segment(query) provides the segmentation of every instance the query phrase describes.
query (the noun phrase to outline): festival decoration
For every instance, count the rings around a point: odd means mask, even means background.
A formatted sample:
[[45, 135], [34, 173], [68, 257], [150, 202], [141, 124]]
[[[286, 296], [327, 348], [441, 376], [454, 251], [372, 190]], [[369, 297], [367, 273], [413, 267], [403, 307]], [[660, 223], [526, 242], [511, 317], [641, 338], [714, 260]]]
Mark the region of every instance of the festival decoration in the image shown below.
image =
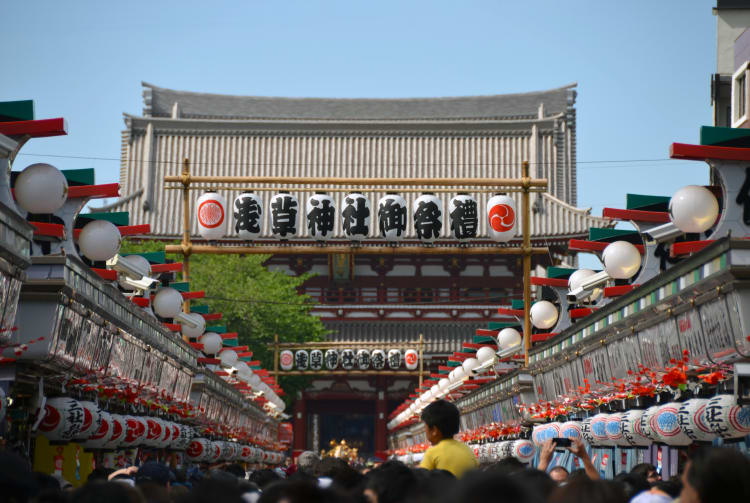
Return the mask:
[[249, 192], [244, 192], [236, 197], [233, 204], [233, 215], [235, 223], [235, 231], [242, 240], [253, 240], [259, 238], [262, 232], [263, 214], [263, 207], [262, 200], [255, 193]]
[[390, 193], [380, 199], [378, 203], [378, 219], [380, 236], [389, 241], [400, 241], [404, 239], [406, 233], [407, 211], [406, 199], [397, 194]]
[[602, 254], [602, 259], [606, 271], [611, 278], [618, 279], [629, 279], [636, 275], [641, 265], [641, 255], [637, 248], [632, 244], [626, 241], [616, 241], [606, 246]]
[[199, 197], [196, 202], [196, 213], [197, 217], [199, 234], [206, 240], [214, 240], [222, 238], [226, 231], [226, 200], [222, 195], [217, 192], [206, 192]]
[[296, 236], [297, 232], [297, 216], [299, 209], [299, 204], [297, 198], [288, 193], [282, 192], [275, 195], [271, 198], [269, 217], [272, 235], [278, 239], [285, 240]]
[[443, 208], [441, 200], [431, 193], [425, 193], [416, 199], [413, 204], [412, 211], [413, 209], [414, 228], [418, 239], [428, 243], [433, 242], [440, 237], [443, 221]]
[[287, 371], [292, 369], [294, 365], [294, 355], [292, 351], [288, 350], [283, 350], [280, 354], [280, 365], [281, 369]]
[[417, 351], [413, 349], [409, 349], [404, 352], [404, 362], [407, 370], [417, 370], [419, 363], [419, 355]]
[[203, 352], [210, 355], [214, 355], [220, 351], [222, 347], [222, 340], [220, 335], [214, 332], [207, 332], [202, 335], [199, 341], [203, 346]]
[[367, 370], [370, 365], [370, 351], [366, 349], [361, 349], [357, 351], [357, 366], [359, 370]]
[[339, 364], [339, 354], [337, 350], [334, 349], [330, 349], [325, 351], [325, 359], [326, 369], [333, 370], [337, 368]]
[[83, 409], [83, 422], [79, 431], [76, 436], [76, 440], [81, 441], [88, 439], [90, 436], [98, 431], [101, 425], [102, 417], [100, 409], [94, 402], [88, 401], [81, 401], [79, 402]]
[[715, 434], [725, 439], [739, 438], [750, 434], [750, 407], [738, 405], [736, 396], [724, 394], [713, 396], [706, 405], [706, 417], [708, 425]]
[[[323, 369], [324, 361], [324, 355], [322, 351], [316, 349], [310, 351], [309, 356], [309, 366], [311, 370], [315, 371], [319, 371]], [[299, 367], [298, 367], [299, 370], [304, 370]]]
[[18, 174], [14, 186], [14, 194], [17, 204], [22, 208], [32, 214], [52, 214], [61, 208], [67, 199], [68, 191], [68, 183], [62, 172], [55, 167], [45, 163], [37, 163], [28, 166]]
[[[131, 447], [139, 445], [146, 440], [148, 433], [148, 425], [145, 418], [137, 416], [125, 416], [125, 433], [124, 437], [120, 443], [122, 446]], [[159, 429], [159, 434], [162, 432]]]
[[103, 449], [112, 449], [120, 446], [121, 443], [125, 436], [125, 433], [127, 429], [126, 417], [118, 414], [111, 414], [112, 428], [112, 432], [107, 441], [103, 445]]
[[82, 229], [78, 237], [78, 245], [82, 254], [91, 261], [105, 261], [115, 256], [119, 251], [121, 244], [121, 236], [120, 232], [116, 226], [110, 222], [105, 220], [93, 220], [85, 225]]
[[211, 453], [212, 445], [211, 441], [205, 438], [193, 438], [185, 452], [187, 459], [193, 462], [200, 462], [208, 460]]
[[100, 411], [100, 418], [99, 427], [89, 435], [89, 437], [83, 443], [84, 448], [89, 449], [102, 449], [111, 438], [114, 432], [114, 428], [112, 416], [107, 411]]
[[533, 443], [527, 440], [521, 439], [513, 441], [511, 445], [511, 452], [513, 457], [514, 457], [523, 463], [529, 463], [534, 457], [536, 453], [536, 449]]
[[310, 236], [317, 241], [328, 241], [333, 237], [336, 218], [336, 207], [335, 203], [331, 197], [324, 193], [316, 193], [308, 198], [306, 205], [306, 213], [307, 229]]
[[651, 444], [651, 440], [647, 437], [641, 434], [640, 422], [644, 411], [640, 409], [631, 409], [623, 413], [621, 421], [622, 434], [629, 445], [636, 447], [646, 447]]
[[[129, 255], [127, 256], [120, 256], [119, 261], [124, 262], [129, 265], [129, 269], [145, 271], [145, 276], [151, 277], [152, 271], [151, 265], [147, 259], [139, 255]], [[128, 277], [120, 273], [118, 276], [118, 283], [120, 287], [127, 291], [133, 291], [138, 289], [137, 286], [128, 281]]]
[[70, 397], [60, 397], [47, 400], [43, 412], [44, 415], [38, 427], [39, 431], [52, 442], [66, 442], [72, 440], [77, 437], [84, 424], [84, 418], [85, 414], [84, 409], [80, 402]]
[[347, 238], [353, 241], [359, 241], [366, 238], [369, 234], [369, 229], [371, 218], [371, 208], [369, 199], [362, 194], [354, 192], [344, 197], [341, 215], [343, 232]]
[[350, 349], [344, 349], [341, 353], [341, 365], [344, 370], [351, 370], [354, 368], [356, 359], [354, 351]]
[[548, 329], [554, 327], [558, 319], [558, 311], [555, 305], [548, 301], [544, 300], [540, 300], [533, 304], [530, 309], [531, 322], [536, 328], [543, 329]]
[[490, 198], [487, 203], [487, 210], [488, 228], [491, 240], [504, 243], [510, 241], [515, 235], [515, 231], [517, 215], [515, 201], [510, 197], [504, 194], [499, 194]]
[[237, 363], [239, 358], [236, 351], [235, 351], [230, 348], [224, 348], [219, 355], [220, 361], [222, 366], [227, 367], [231, 367]]
[[675, 226], [685, 233], [703, 233], [715, 224], [719, 214], [719, 204], [713, 193], [704, 186], [689, 185], [678, 190], [670, 199], [669, 210], [670, 217]]
[[180, 330], [183, 336], [190, 338], [198, 338], [204, 333], [206, 324], [205, 319], [200, 314], [196, 313], [186, 313], [185, 316], [190, 318], [190, 319], [196, 326], [194, 327], [190, 325], [185, 323], [181, 324]]
[[477, 202], [471, 195], [465, 194], [459, 194], [450, 199], [449, 206], [450, 223], [451, 233], [456, 240], [463, 241], [476, 238], [478, 233], [479, 223], [479, 215]]
[[153, 299], [152, 304], [154, 313], [163, 318], [173, 318], [182, 311], [183, 298], [179, 291], [170, 287], [165, 287], [159, 289]]
[[[570, 291], [574, 291], [581, 287], [584, 280], [596, 274], [596, 272], [589, 269], [578, 269], [569, 276], [568, 281], [568, 288]], [[597, 301], [602, 296], [603, 290], [600, 288], [596, 288], [591, 291], [591, 294], [580, 300], [584, 302], [592, 303]]]
[[303, 350], [299, 350], [295, 352], [295, 365], [297, 370], [307, 370], [309, 363], [310, 356], [307, 351]]
[[711, 442], [716, 436], [708, 423], [706, 415], [706, 407], [709, 403], [709, 399], [699, 398], [692, 398], [682, 403], [679, 408], [678, 412], [679, 424], [682, 432], [693, 440], [699, 442]]
[[652, 417], [651, 421], [652, 425], [652, 429], [661, 442], [673, 446], [683, 446], [691, 444], [693, 440], [680, 428], [679, 412], [680, 404], [672, 402], [660, 406], [657, 411]]
[[397, 349], [392, 349], [388, 351], [387, 357], [388, 367], [391, 369], [396, 370], [401, 367], [402, 359], [401, 351]]
[[498, 333], [497, 340], [498, 348], [501, 350], [507, 350], [514, 347], [520, 347], [522, 339], [521, 334], [516, 330], [512, 328], [504, 328]]

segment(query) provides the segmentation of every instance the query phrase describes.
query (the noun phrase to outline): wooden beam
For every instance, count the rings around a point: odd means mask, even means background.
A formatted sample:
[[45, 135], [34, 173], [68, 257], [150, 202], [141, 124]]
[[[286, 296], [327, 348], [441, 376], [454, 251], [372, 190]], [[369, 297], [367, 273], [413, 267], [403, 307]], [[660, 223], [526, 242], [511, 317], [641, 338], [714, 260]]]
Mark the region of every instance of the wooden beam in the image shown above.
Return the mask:
[[282, 370], [277, 372], [279, 376], [323, 376], [334, 375], [357, 376], [375, 376], [379, 375], [386, 376], [390, 376], [419, 377], [419, 371], [399, 370], [331, 370], [309, 371], [284, 371]]

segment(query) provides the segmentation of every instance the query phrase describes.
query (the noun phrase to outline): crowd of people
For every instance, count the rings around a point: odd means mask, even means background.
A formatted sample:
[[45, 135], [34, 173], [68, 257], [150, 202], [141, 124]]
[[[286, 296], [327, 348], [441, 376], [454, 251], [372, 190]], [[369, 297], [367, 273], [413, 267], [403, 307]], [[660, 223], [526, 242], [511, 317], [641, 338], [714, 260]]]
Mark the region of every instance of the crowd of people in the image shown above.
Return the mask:
[[422, 417], [431, 446], [419, 467], [410, 467], [398, 461], [388, 461], [376, 466], [354, 467], [338, 457], [319, 458], [311, 450], [301, 454], [295, 463], [284, 469], [260, 469], [247, 472], [242, 465], [194, 466], [187, 469], [175, 469], [155, 461], [119, 470], [95, 469], [83, 486], [73, 489], [58, 477], [32, 472], [27, 461], [9, 451], [0, 451], [0, 501], [11, 503], [428, 503], [432, 502], [473, 503], [717, 503], [750, 501], [750, 459], [737, 449], [706, 447], [694, 450], [679, 477], [663, 481], [652, 464], [640, 464], [610, 480], [602, 480], [590, 461], [582, 444], [576, 442], [568, 449], [581, 458], [582, 468], [569, 473], [563, 467], [549, 467], [555, 447], [550, 440], [543, 448], [537, 468], [532, 468], [511, 457], [480, 467], [471, 450], [452, 438], [458, 430], [458, 411], [451, 403], [438, 401], [425, 408]]

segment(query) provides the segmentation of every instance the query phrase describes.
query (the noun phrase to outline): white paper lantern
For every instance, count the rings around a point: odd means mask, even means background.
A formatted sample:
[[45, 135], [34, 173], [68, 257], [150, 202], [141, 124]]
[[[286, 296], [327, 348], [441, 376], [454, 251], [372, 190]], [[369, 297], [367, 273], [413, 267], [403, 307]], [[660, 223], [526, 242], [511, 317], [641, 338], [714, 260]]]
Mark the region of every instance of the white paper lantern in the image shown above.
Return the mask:
[[650, 439], [653, 443], [659, 441], [658, 437], [652, 428], [652, 424], [651, 420], [653, 416], [658, 410], [659, 406], [654, 405], [650, 407], [645, 410], [640, 419], [639, 425], [640, 429], [638, 430], [639, 434]]
[[479, 365], [479, 361], [475, 358], [466, 358], [462, 364], [462, 366], [467, 376], [472, 376], [474, 371]]
[[372, 351], [371, 358], [371, 364], [374, 370], [382, 370], [385, 368], [386, 360], [386, 356], [384, 350], [377, 349]]
[[560, 438], [567, 438], [572, 440], [577, 439], [583, 439], [581, 423], [577, 421], [568, 421], [560, 425]]
[[522, 341], [522, 336], [516, 329], [508, 327], [509, 328], [505, 328], [498, 333], [497, 340], [499, 350], [507, 350], [514, 347], [520, 346]]
[[163, 423], [156, 418], [149, 417], [146, 421], [148, 426], [147, 433], [144, 444], [151, 447], [158, 447], [163, 433]]
[[681, 404], [672, 402], [660, 406], [657, 411], [652, 417], [652, 429], [662, 443], [672, 446], [684, 446], [692, 443], [692, 439], [681, 430], [679, 419], [679, 409]]
[[197, 199], [195, 208], [198, 222], [198, 229], [200, 236], [207, 240], [217, 240], [224, 236], [226, 232], [226, 210], [227, 206], [226, 199], [220, 194], [216, 192], [208, 192], [203, 194]]
[[495, 241], [504, 243], [510, 241], [515, 235], [515, 231], [517, 219], [517, 214], [515, 202], [512, 198], [506, 195], [495, 195], [488, 200], [487, 205], [487, 209], [488, 227], [490, 238]]
[[297, 370], [303, 370], [301, 371], [307, 370], [309, 363], [309, 355], [307, 351], [303, 350], [299, 350], [295, 352], [295, 365]]
[[279, 355], [281, 370], [288, 371], [292, 369], [294, 365], [294, 355], [292, 351], [288, 350], [283, 350]]
[[162, 425], [162, 433], [161, 437], [157, 441], [157, 446], [160, 448], [165, 448], [171, 443], [172, 437], [172, 427], [173, 423], [169, 421], [159, 419]]
[[320, 350], [311, 350], [309, 354], [309, 366], [311, 370], [318, 371], [323, 369], [324, 363], [324, 353]]
[[493, 348], [488, 346], [483, 346], [479, 348], [475, 356], [482, 366], [483, 365], [490, 361], [495, 362], [497, 358], [496, 354]]
[[591, 434], [594, 440], [594, 445], [601, 446], [613, 445], [613, 442], [610, 441], [606, 431], [607, 414], [600, 413], [594, 416], [591, 420]]
[[247, 445], [243, 445], [241, 448], [240, 459], [245, 462], [247, 463], [252, 462], [252, 451], [251, 447]]
[[359, 370], [367, 370], [370, 365], [370, 351], [366, 349], [361, 349], [357, 351], [357, 366]]
[[185, 450], [189, 447], [191, 442], [195, 435], [195, 431], [192, 427], [185, 425], [180, 425], [179, 436], [174, 444], [174, 448], [178, 450]]
[[672, 197], [669, 204], [670, 217], [675, 226], [685, 233], [701, 233], [712, 227], [716, 221], [719, 211], [718, 201], [712, 192], [703, 186], [689, 185], [678, 190]]
[[337, 368], [339, 364], [339, 353], [334, 349], [330, 349], [325, 351], [325, 360], [326, 368], [333, 370]]
[[205, 319], [198, 313], [186, 313], [186, 317], [187, 316], [198, 326], [192, 327], [186, 324], [181, 324], [181, 332], [183, 336], [190, 338], [198, 338], [204, 333], [206, 325]]
[[641, 434], [640, 421], [644, 411], [639, 409], [632, 409], [624, 412], [621, 421], [621, 427], [623, 436], [630, 446], [643, 447], [649, 446], [652, 442], [649, 438]]
[[609, 276], [615, 279], [629, 279], [636, 275], [641, 265], [641, 255], [637, 248], [632, 244], [626, 241], [616, 241], [606, 246], [602, 254], [602, 259], [605, 269]]
[[269, 214], [269, 220], [273, 237], [284, 240], [294, 237], [297, 233], [297, 225], [299, 208], [299, 204], [296, 197], [288, 193], [280, 193], [275, 195], [271, 198]]
[[104, 449], [113, 449], [119, 447], [123, 439], [124, 439], [127, 428], [125, 416], [117, 414], [110, 414], [112, 422], [112, 433], [110, 437], [103, 446]]
[[531, 439], [534, 444], [539, 448], [545, 442], [546, 438], [546, 431], [550, 425], [547, 424], [540, 424], [534, 426], [532, 432]]
[[263, 214], [263, 207], [262, 200], [255, 193], [249, 192], [245, 192], [236, 197], [233, 204], [233, 213], [235, 225], [235, 231], [242, 240], [251, 240], [259, 238], [262, 232]]
[[341, 365], [344, 370], [350, 370], [354, 369], [356, 357], [354, 351], [350, 349], [344, 349], [341, 353]]
[[724, 439], [739, 438], [750, 434], [750, 407], [746, 406], [738, 406], [736, 396], [723, 394], [712, 397], [706, 407], [706, 416], [708, 424], [713, 432]]
[[392, 349], [388, 351], [387, 359], [389, 368], [396, 370], [401, 367], [402, 356], [400, 350], [396, 349]]
[[308, 198], [306, 205], [306, 217], [307, 229], [309, 236], [317, 241], [327, 241], [334, 237], [336, 217], [336, 205], [333, 199], [329, 195], [321, 193], [316, 193]]
[[[597, 273], [590, 269], [579, 269], [572, 273], [568, 279], [568, 287], [570, 291], [576, 290], [580, 287], [584, 280]], [[602, 288], [594, 288], [590, 295], [580, 300], [583, 302], [594, 302], [600, 298], [603, 292]]]
[[220, 361], [222, 366], [227, 367], [231, 367], [238, 362], [238, 356], [235, 350], [229, 349], [223, 349], [219, 355]]
[[706, 412], [706, 407], [710, 399], [694, 398], [681, 403], [678, 412], [681, 430], [689, 437], [695, 441], [706, 442], [712, 441], [716, 436], [707, 421]]
[[[145, 275], [150, 277], [152, 272], [151, 265], [147, 259], [140, 255], [130, 255], [126, 256], [121, 256], [119, 260], [131, 265], [133, 268], [145, 271]], [[127, 278], [122, 274], [118, 274], [118, 283], [125, 291], [133, 291], [137, 288], [124, 280]]]
[[543, 329], [548, 329], [553, 327], [557, 323], [558, 315], [557, 307], [552, 303], [546, 300], [541, 300], [536, 302], [531, 306], [530, 311], [531, 322], [536, 328]]
[[91, 261], [105, 261], [115, 256], [121, 248], [121, 235], [119, 230], [115, 225], [108, 221], [104, 220], [93, 220], [85, 225], [81, 230], [78, 239], [78, 245], [82, 254]]
[[341, 213], [343, 231], [346, 237], [354, 241], [359, 241], [366, 238], [369, 233], [369, 227], [371, 219], [371, 208], [370, 203], [367, 197], [360, 193], [351, 193], [344, 197]]
[[111, 438], [113, 435], [113, 430], [114, 428], [112, 416], [108, 412], [100, 411], [100, 420], [98, 429], [92, 432], [89, 436], [83, 443], [84, 448], [89, 449], [102, 449]]
[[593, 445], [595, 444], [596, 440], [593, 435], [591, 431], [591, 424], [593, 417], [586, 417], [581, 422], [581, 433], [584, 439], [588, 444]]
[[183, 298], [180, 292], [173, 288], [169, 287], [163, 287], [165, 288], [160, 288], [154, 297], [152, 304], [154, 312], [159, 316], [163, 318], [173, 318], [182, 312]]
[[455, 239], [461, 241], [473, 239], [477, 237], [479, 224], [479, 215], [478, 206], [475, 198], [467, 194], [459, 194], [449, 200], [449, 210], [451, 233]]
[[20, 207], [32, 214], [48, 214], [53, 213], [62, 208], [67, 199], [68, 193], [68, 184], [64, 175], [55, 167], [45, 163], [39, 163], [28, 166], [15, 178], [14, 193], [16, 201]]
[[409, 349], [404, 352], [404, 364], [408, 370], [413, 370], [417, 369], [419, 362], [419, 356], [417, 351], [413, 349]]
[[76, 439], [81, 441], [88, 439], [93, 434], [99, 430], [102, 419], [101, 411], [95, 403], [90, 401], [81, 401], [80, 403], [83, 408], [84, 416], [82, 425]]
[[137, 416], [125, 416], [125, 434], [120, 444], [121, 445], [127, 447], [131, 447], [142, 444], [146, 440], [148, 432], [148, 425], [145, 419]]
[[222, 347], [223, 341], [220, 335], [214, 332], [207, 332], [200, 337], [199, 343], [203, 345], [203, 352], [208, 355], [214, 355], [220, 351]]
[[442, 230], [443, 216], [443, 208], [441, 200], [432, 194], [426, 193], [417, 198], [414, 202], [412, 207], [413, 213], [414, 227], [417, 238], [423, 242], [431, 243], [438, 239]]
[[514, 457], [523, 463], [529, 463], [534, 457], [536, 453], [536, 449], [533, 443], [527, 440], [514, 440], [511, 446], [511, 452], [513, 457]]
[[205, 438], [193, 438], [185, 452], [187, 459], [192, 462], [200, 462], [208, 459], [211, 453], [212, 445], [211, 441]]
[[59, 397], [47, 400], [45, 405], [44, 416], [38, 428], [41, 433], [51, 441], [60, 442], [66, 442], [75, 439], [83, 426], [84, 420], [84, 410], [82, 405], [77, 400], [67, 397]]
[[206, 459], [209, 463], [215, 463], [221, 460], [225, 454], [225, 450], [224, 443], [219, 441], [212, 441], [209, 446], [208, 453]]
[[253, 389], [257, 390], [262, 383], [262, 382], [259, 376], [255, 374], [251, 374], [251, 375], [248, 379], [248, 383]]
[[181, 425], [173, 422], [169, 422], [171, 433], [169, 440], [172, 448], [175, 448], [176, 444], [179, 440], [181, 432]]
[[431, 392], [433, 397], [437, 398], [441, 397], [440, 396], [441, 391], [438, 385], [436, 384], [437, 385], [433, 385], [430, 390]]
[[387, 194], [378, 201], [378, 212], [379, 232], [382, 237], [389, 241], [400, 241], [404, 239], [406, 233], [407, 219], [407, 209], [406, 200], [398, 194]]
[[609, 415], [606, 420], [605, 428], [607, 436], [611, 444], [618, 446], [629, 446], [628, 440], [624, 438], [622, 430], [622, 413], [614, 413]]

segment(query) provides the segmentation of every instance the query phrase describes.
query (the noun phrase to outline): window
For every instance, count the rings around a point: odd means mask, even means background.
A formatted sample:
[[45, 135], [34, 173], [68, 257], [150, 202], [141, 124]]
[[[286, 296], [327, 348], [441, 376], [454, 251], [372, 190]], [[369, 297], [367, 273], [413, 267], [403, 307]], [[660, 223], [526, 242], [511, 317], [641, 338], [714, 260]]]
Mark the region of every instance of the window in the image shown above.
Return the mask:
[[734, 73], [732, 81], [732, 127], [742, 127], [748, 118], [747, 109], [747, 81], [748, 61]]

